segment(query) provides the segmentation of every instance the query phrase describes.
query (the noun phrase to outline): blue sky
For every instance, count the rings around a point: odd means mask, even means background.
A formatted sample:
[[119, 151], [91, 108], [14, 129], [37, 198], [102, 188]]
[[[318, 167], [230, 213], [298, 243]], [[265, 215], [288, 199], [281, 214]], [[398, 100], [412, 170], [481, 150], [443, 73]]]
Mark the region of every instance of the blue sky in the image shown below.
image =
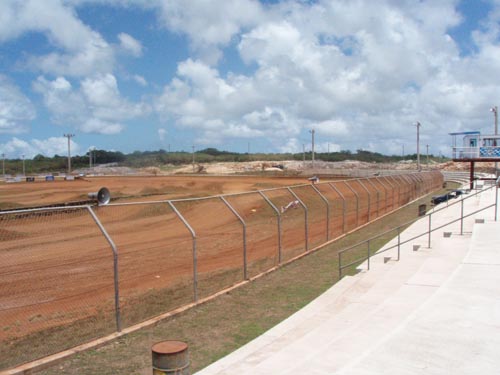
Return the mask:
[[198, 149], [213, 147], [228, 151], [250, 152], [300, 152], [311, 147], [310, 129], [315, 129], [317, 151], [367, 150], [390, 154], [416, 153], [416, 121], [421, 123], [421, 150], [428, 144], [431, 153], [449, 155], [450, 132], [476, 130], [486, 133], [493, 132], [493, 116], [489, 109], [500, 102], [500, 50], [500, 0], [430, 0], [426, 1], [366, 0], [268, 1], [240, 0], [139, 1], [129, 0], [0, 0], [0, 151], [8, 157], [66, 154], [65, 133], [73, 133], [72, 148], [76, 154], [85, 154], [90, 147], [126, 152], [165, 149], [190, 151], [193, 144]]

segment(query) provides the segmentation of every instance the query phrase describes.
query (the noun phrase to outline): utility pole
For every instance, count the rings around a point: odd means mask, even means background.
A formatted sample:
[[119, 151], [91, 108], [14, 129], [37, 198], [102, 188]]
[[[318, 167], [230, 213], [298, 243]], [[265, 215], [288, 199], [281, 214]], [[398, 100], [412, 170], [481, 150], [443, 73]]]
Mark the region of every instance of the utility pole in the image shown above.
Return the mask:
[[193, 174], [195, 171], [195, 155], [194, 150], [195, 152], [195, 147], [193, 144], [192, 149], [192, 162]]
[[3, 176], [5, 180], [5, 153], [2, 153], [2, 161], [3, 161], [2, 166]]
[[93, 168], [92, 167], [92, 149], [90, 146], [89, 151], [89, 169]]
[[402, 145], [402, 158], [404, 159], [405, 154], [404, 145], [403, 143]]
[[415, 125], [417, 128], [417, 170], [419, 171], [421, 170], [420, 163], [420, 157], [419, 140], [419, 132], [421, 125], [418, 121]]
[[25, 154], [22, 154], [22, 162], [23, 176], [27, 175], [25, 173]]
[[429, 146], [427, 143], [426, 148], [426, 163], [428, 167], [429, 164]]
[[71, 138], [75, 136], [75, 134], [69, 134], [70, 133], [62, 135], [67, 138], [68, 146], [68, 175], [72, 174], [71, 173], [71, 159], [70, 142]]
[[[493, 112], [494, 116], [495, 135], [498, 135], [498, 108], [499, 107], [495, 106], [491, 108], [490, 111]], [[495, 162], [495, 175], [498, 179], [499, 172], [498, 174], [498, 162]]]
[[314, 150], [314, 143], [315, 139], [314, 138], [315, 130], [313, 129], [311, 130], [310, 131], [310, 132], [312, 136], [312, 168], [314, 168], [315, 155], [313, 154], [315, 153]]
[[305, 154], [305, 144], [303, 144], [303, 166], [305, 169], [305, 159], [306, 161]]

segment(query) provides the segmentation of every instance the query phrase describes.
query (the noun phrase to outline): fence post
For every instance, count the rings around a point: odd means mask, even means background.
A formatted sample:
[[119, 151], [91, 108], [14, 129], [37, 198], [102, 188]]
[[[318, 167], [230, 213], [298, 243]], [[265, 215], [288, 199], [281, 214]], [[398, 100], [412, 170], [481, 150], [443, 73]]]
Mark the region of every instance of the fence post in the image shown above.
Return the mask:
[[303, 202], [295, 193], [289, 186], [287, 189], [293, 196], [294, 196], [296, 200], [298, 200], [302, 207], [303, 207], [305, 216], [305, 249], [306, 253], [309, 249], [308, 242], [308, 209], [306, 205]]
[[342, 233], [345, 233], [346, 228], [346, 200], [344, 196], [338, 189], [338, 188], [333, 185], [333, 183], [329, 183], [329, 186], [341, 197], [342, 201], [343, 212], [342, 221]]
[[[401, 186], [398, 184], [393, 176], [387, 176], [387, 179], [389, 183], [393, 186], [392, 203], [392, 210], [396, 209], [395, 208], [395, 187], [397, 187], [398, 199], [398, 206], [399, 206], [401, 199]], [[392, 182], [389, 181], [389, 177], [390, 178]], [[394, 185], [391, 184], [394, 183]]]
[[113, 256], [114, 283], [114, 292], [115, 314], [115, 320], [118, 333], [121, 332], [121, 313], [119, 295], [120, 295], [119, 290], [118, 257], [118, 251], [116, 246], [114, 242], [90, 206], [85, 206], [96, 224], [99, 228], [106, 239], [112, 248]]
[[177, 209], [171, 201], [166, 201], [174, 212], [183, 223], [192, 235], [192, 242], [193, 264], [193, 286], [194, 302], [198, 302], [198, 290], [197, 286], [198, 282], [197, 275], [197, 257], [196, 238], [196, 234], [194, 230], [183, 216]]
[[327, 210], [327, 223], [326, 240], [328, 243], [330, 236], [329, 238], [330, 224], [330, 203], [327, 198], [323, 195], [317, 187], [313, 185], [311, 185], [311, 186], [315, 192], [319, 195], [324, 202], [325, 202]]
[[281, 264], [282, 260], [282, 247], [281, 220], [281, 215], [279, 210], [278, 209], [261, 190], [259, 193], [268, 204], [275, 212], [277, 214], [278, 232], [278, 264]]
[[220, 196], [220, 198], [223, 202], [234, 215], [235, 215], [242, 225], [243, 231], [243, 268], [244, 280], [248, 280], [247, 271], [247, 256], [246, 235], [246, 224], [242, 217], [237, 212], [223, 196]]
[[388, 204], [387, 200], [388, 196], [388, 190], [385, 185], [382, 181], [380, 177], [376, 177], [376, 179], [381, 186], [383, 187], [384, 191], [384, 198], [385, 202], [384, 207], [385, 207], [384, 212], [385, 214], [388, 210]]
[[356, 191], [349, 185], [347, 181], [343, 181], [344, 183], [355, 196], [356, 198], [356, 227], [360, 226], [359, 225], [359, 197]]
[[357, 181], [360, 185], [366, 191], [368, 200], [368, 214], [367, 221], [369, 222], [371, 219], [371, 197], [369, 191], [366, 187], [362, 182], [361, 180], [357, 180]]
[[376, 186], [371, 180], [372, 179], [367, 178], [367, 182], [375, 189], [377, 194], [377, 198], [376, 213], [377, 217], [379, 217], [379, 207], [380, 195], [380, 191]]
[[341, 254], [343, 253], [339, 252], [338, 253], [338, 265], [339, 281], [342, 277], [342, 273], [341, 260]]

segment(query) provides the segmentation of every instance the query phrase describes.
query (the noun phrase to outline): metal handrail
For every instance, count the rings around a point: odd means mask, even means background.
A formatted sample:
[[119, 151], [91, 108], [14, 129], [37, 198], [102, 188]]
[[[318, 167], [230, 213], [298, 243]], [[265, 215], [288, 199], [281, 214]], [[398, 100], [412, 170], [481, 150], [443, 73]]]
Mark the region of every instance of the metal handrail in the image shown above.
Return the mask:
[[[338, 252], [338, 263], [339, 279], [342, 279], [342, 270], [363, 261], [367, 260], [367, 268], [369, 271], [370, 259], [372, 256], [379, 255], [391, 249], [398, 248], [398, 262], [400, 257], [400, 246], [421, 237], [425, 235], [429, 235], [429, 248], [430, 246], [430, 235], [431, 233], [461, 220], [461, 234], [463, 234], [463, 219], [474, 215], [490, 208], [498, 206], [498, 197], [496, 198], [494, 203], [466, 215], [463, 214], [463, 201], [464, 201], [493, 188], [497, 188], [497, 197], [498, 195], [498, 187], [494, 186], [490, 186], [460, 200], [462, 207], [460, 217], [450, 221], [435, 228], [431, 228], [431, 216], [437, 212], [439, 212], [459, 202], [454, 202], [451, 204], [420, 217], [407, 222], [399, 226], [383, 232], [343, 249]], [[403, 241], [400, 240], [400, 236], [401, 228], [405, 227], [419, 220], [423, 219], [423, 217], [429, 217], [429, 230]], [[372, 255], [370, 253], [370, 242], [396, 230], [398, 231], [398, 243], [383, 250], [378, 251]], [[368, 252], [366, 257], [359, 258], [345, 265], [342, 265], [342, 254], [365, 244], [368, 244]], [[497, 208], [495, 211], [495, 221], [497, 221]]]

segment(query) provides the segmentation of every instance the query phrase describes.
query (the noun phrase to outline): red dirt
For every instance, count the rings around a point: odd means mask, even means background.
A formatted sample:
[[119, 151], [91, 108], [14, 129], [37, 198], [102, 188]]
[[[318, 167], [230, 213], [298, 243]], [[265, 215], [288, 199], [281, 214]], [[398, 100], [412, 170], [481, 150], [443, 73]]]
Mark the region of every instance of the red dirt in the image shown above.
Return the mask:
[[[114, 306], [113, 277], [113, 251], [86, 209], [65, 209], [57, 212], [33, 214], [12, 214], [0, 216], [0, 340], [18, 338], [30, 333], [108, 311], [112, 311]], [[193, 241], [189, 231], [166, 203], [144, 203], [134, 205], [109, 205], [92, 209], [117, 246], [120, 295], [124, 322], [128, 325], [151, 316], [133, 317], [134, 302], [138, 296], [166, 288], [184, 291], [183, 296], [163, 302], [162, 311], [192, 301]], [[85, 199], [87, 192], [96, 191], [104, 185], [120, 196], [159, 194], [142, 199], [154, 200], [222, 194], [303, 183], [304, 179], [288, 178], [231, 177], [109, 177], [72, 181], [7, 184], [0, 185], [2, 203], [25, 205], [40, 205]], [[218, 197], [202, 200], [178, 202], [175, 206], [191, 226], [196, 234], [199, 298], [243, 279], [243, 261], [242, 224]], [[309, 248], [326, 241], [327, 229], [331, 238], [341, 235], [343, 220], [348, 231], [368, 221], [368, 200], [372, 201], [369, 212], [371, 220], [410, 201], [410, 183], [397, 177], [385, 180], [371, 178], [374, 186], [365, 183], [368, 192], [358, 183], [351, 183], [354, 192], [341, 182], [333, 184], [346, 199], [346, 217], [342, 217], [342, 198], [328, 183], [316, 185], [330, 203], [330, 228], [326, 227], [326, 204], [309, 185], [293, 190], [308, 207]], [[257, 193], [226, 197], [246, 223], [248, 276], [253, 276], [278, 263], [277, 217], [270, 205]], [[304, 252], [305, 244], [305, 210], [300, 207], [282, 213], [282, 261]], [[296, 198], [286, 188], [265, 192], [278, 209]], [[217, 284], [213, 282], [214, 276], [224, 276]], [[402, 186], [401, 193], [395, 186]]]

